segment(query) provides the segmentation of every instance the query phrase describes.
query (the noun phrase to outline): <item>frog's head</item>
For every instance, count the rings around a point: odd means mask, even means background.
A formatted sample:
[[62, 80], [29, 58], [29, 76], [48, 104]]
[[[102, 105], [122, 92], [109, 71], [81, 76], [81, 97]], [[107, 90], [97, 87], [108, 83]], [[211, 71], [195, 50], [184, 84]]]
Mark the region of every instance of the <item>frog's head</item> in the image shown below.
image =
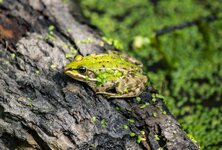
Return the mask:
[[96, 81], [96, 75], [93, 71], [89, 69], [89, 66], [88, 68], [90, 62], [86, 61], [83, 56], [79, 55], [77, 55], [74, 60], [75, 61], [73, 61], [67, 65], [66, 66], [64, 70], [67, 75], [77, 80], [85, 82], [92, 81]]

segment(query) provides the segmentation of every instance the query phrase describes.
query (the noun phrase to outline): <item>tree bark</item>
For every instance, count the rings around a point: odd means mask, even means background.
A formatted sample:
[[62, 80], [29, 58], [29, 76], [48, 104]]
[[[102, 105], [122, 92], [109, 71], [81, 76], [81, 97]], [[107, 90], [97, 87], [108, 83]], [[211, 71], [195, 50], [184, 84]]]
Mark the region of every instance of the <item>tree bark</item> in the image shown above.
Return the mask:
[[4, 150], [15, 149], [36, 149], [49, 150], [60, 149], [64, 150], [71, 149], [78, 149], [82, 150], [89, 149], [127, 149], [132, 150], [149, 149], [155, 150], [159, 148], [168, 149], [190, 149], [195, 150], [199, 147], [189, 139], [180, 126], [167, 109], [160, 96], [149, 86], [145, 92], [141, 94], [140, 99], [114, 99], [108, 100], [101, 95], [97, 95], [86, 85], [68, 77], [63, 73], [63, 68], [71, 59], [66, 57], [73, 57], [76, 49], [81, 55], [86, 55], [94, 52], [101, 53], [111, 47], [103, 41], [105, 45], [101, 44], [101, 33], [94, 27], [88, 24], [81, 15], [81, 10], [77, 1], [71, 1], [67, 3], [61, 0], [4, 0], [0, 7], [0, 118], [0, 148]]

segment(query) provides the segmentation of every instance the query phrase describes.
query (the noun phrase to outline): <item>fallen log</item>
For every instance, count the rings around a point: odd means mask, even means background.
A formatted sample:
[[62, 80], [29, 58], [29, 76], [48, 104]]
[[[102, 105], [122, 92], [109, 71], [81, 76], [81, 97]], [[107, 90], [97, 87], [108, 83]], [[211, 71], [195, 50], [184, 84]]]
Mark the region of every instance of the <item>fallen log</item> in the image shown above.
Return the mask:
[[82, 150], [89, 149], [148, 149], [152, 150], [161, 149], [190, 149], [194, 150], [199, 149], [197, 145], [189, 139], [178, 123], [168, 110], [163, 102], [163, 97], [158, 94], [152, 87], [148, 87], [138, 98], [116, 99], [107, 99], [101, 95], [97, 95], [85, 84], [74, 80], [64, 74], [63, 68], [73, 57], [77, 53], [85, 55], [95, 52], [101, 53], [112, 47], [101, 39], [101, 33], [94, 27], [88, 24], [81, 15], [81, 10], [77, 1], [73, 1], [69, 4], [65, 3], [61, 0], [38, 0], [34, 1], [24, 0], [4, 0], [0, 5], [0, 96], [0, 145], [1, 149], [42, 149], [46, 150], [57, 149], [78, 149]]

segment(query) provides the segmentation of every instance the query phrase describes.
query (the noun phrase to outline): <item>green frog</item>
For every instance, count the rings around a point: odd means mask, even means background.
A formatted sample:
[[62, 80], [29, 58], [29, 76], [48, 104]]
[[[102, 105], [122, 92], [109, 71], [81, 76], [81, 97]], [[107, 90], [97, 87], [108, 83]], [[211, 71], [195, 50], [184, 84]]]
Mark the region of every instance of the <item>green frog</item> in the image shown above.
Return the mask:
[[130, 57], [125, 54], [122, 54], [118, 52], [108, 52], [110, 53], [98, 54], [94, 54], [86, 56], [77, 55], [74, 60], [74, 61], [70, 63], [66, 66], [64, 70], [66, 74], [76, 80], [84, 82], [92, 88], [97, 94], [101, 94], [109, 98], [120, 98], [135, 97], [141, 94], [145, 88], [147, 80], [146, 76], [142, 74], [142, 64], [134, 58]]

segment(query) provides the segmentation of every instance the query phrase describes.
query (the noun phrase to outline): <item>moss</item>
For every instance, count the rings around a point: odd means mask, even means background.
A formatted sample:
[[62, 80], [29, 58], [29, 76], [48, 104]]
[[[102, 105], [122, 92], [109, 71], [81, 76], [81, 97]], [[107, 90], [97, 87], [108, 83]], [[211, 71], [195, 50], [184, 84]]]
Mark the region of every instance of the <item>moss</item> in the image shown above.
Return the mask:
[[107, 128], [108, 124], [106, 120], [104, 119], [102, 119], [101, 122], [101, 127], [103, 128]]

